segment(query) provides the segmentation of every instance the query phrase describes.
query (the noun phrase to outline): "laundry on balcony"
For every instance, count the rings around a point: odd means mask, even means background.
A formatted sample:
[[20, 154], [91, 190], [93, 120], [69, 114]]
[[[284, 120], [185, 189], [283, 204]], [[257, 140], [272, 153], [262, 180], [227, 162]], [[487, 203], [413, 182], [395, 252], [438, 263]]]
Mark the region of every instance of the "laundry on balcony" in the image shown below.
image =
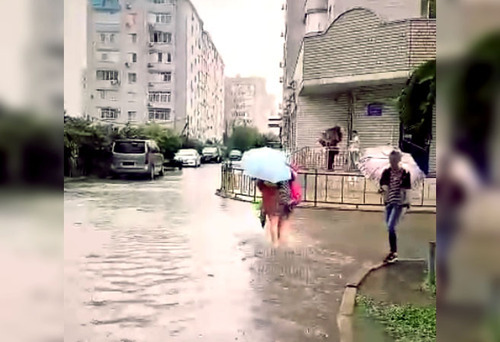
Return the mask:
[[107, 11], [117, 11], [121, 10], [121, 7], [118, 0], [92, 0], [92, 6], [94, 10]]

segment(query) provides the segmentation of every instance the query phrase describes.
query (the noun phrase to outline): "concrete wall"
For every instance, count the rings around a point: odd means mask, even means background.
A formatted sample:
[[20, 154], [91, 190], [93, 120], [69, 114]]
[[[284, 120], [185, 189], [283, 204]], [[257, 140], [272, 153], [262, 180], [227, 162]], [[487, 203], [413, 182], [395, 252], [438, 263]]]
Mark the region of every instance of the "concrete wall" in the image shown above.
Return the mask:
[[344, 137], [342, 143], [338, 146], [344, 149], [346, 145], [348, 124], [347, 106], [348, 100], [346, 94], [338, 95], [330, 94], [332, 95], [310, 96], [300, 96], [298, 99], [298, 104], [296, 122], [296, 128], [295, 147], [298, 149], [309, 146], [322, 146], [317, 143], [322, 131], [335, 126], [341, 126]]
[[[353, 126], [353, 130], [357, 130], [359, 135], [361, 149], [386, 145], [398, 146], [400, 136], [399, 115], [395, 106], [391, 101], [398, 96], [404, 84], [387, 85], [372, 87], [364, 87], [353, 90], [354, 97]], [[382, 116], [367, 116], [367, 108], [370, 103], [383, 103]]]

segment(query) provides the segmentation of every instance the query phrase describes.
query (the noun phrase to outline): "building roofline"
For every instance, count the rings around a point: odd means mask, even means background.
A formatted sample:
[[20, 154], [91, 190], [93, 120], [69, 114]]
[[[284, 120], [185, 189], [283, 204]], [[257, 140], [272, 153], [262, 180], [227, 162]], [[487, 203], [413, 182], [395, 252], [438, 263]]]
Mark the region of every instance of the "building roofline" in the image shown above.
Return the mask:
[[368, 8], [362, 7], [354, 7], [342, 13], [332, 21], [326, 30], [315, 34], [305, 35], [303, 41], [307, 39], [312, 39], [321, 37], [327, 34], [332, 27], [342, 18], [346, 15], [352, 12], [362, 10], [371, 14], [382, 24], [386, 25], [390, 25], [408, 22], [423, 21], [430, 22], [434, 22], [437, 20], [434, 18], [425, 18], [421, 17], [415, 18], [410, 18], [391, 20], [385, 20], [378, 14], [373, 10]]

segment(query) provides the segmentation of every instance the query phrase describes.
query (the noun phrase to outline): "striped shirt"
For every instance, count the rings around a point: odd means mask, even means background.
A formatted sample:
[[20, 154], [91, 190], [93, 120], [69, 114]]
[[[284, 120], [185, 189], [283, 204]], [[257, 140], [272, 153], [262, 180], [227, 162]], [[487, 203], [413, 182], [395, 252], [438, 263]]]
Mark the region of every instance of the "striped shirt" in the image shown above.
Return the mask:
[[391, 169], [390, 172], [390, 178], [389, 189], [387, 199], [387, 203], [390, 204], [401, 204], [402, 199], [401, 192], [401, 185], [402, 181], [403, 171], [402, 169], [395, 170]]

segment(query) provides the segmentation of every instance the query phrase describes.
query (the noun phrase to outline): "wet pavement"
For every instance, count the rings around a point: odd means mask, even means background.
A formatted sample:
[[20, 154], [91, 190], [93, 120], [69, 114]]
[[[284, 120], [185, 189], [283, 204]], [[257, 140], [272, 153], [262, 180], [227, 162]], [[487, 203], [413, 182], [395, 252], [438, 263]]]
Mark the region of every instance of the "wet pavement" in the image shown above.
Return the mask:
[[[220, 181], [220, 165], [207, 165], [200, 168], [171, 172], [156, 181], [124, 180], [96, 180], [66, 182], [65, 188], [65, 341], [250, 341], [267, 342], [338, 341], [336, 315], [346, 281], [364, 264], [372, 264], [383, 258], [387, 242], [381, 214], [306, 209], [298, 210], [293, 219], [293, 232], [288, 245], [275, 249], [269, 246], [251, 204], [221, 198], [214, 195]], [[423, 258], [426, 254], [428, 241], [434, 239], [435, 215], [407, 215], [400, 228], [400, 257]]]

